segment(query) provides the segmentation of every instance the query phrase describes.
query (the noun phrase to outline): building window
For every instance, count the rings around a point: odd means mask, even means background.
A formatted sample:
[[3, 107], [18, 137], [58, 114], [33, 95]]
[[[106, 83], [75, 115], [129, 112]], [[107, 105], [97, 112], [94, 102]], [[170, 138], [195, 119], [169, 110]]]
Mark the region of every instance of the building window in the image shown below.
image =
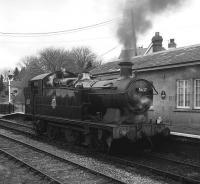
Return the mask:
[[194, 108], [199, 109], [200, 109], [200, 79], [195, 79], [194, 82]]
[[177, 80], [177, 108], [190, 108], [190, 93], [189, 84], [189, 80]]

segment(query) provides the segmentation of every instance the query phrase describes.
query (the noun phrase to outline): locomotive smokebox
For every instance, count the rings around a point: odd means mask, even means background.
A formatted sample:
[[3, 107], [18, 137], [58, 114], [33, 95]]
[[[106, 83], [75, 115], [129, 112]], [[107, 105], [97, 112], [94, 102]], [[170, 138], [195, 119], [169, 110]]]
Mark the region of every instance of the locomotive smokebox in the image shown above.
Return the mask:
[[134, 65], [130, 62], [128, 61], [124, 61], [119, 63], [120, 69], [120, 77], [123, 78], [127, 78], [132, 76], [132, 65]]

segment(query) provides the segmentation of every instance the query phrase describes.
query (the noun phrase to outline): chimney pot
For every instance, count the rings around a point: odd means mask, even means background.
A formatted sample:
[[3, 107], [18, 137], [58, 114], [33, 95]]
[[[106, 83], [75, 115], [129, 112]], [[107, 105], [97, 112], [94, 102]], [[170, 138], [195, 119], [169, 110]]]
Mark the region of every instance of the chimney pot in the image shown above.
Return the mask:
[[176, 48], [176, 44], [174, 40], [175, 39], [170, 39], [170, 43], [169, 41], [168, 46], [169, 50], [171, 48]]

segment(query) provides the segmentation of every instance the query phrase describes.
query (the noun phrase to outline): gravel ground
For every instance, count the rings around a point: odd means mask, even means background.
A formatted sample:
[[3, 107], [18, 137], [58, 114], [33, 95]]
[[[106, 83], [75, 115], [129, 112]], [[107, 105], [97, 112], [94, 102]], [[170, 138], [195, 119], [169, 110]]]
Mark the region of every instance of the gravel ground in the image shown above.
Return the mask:
[[127, 170], [121, 168], [108, 163], [103, 162], [93, 158], [70, 152], [65, 150], [59, 149], [56, 147], [34, 140], [31, 139], [22, 135], [18, 135], [12, 132], [2, 129], [0, 129], [0, 133], [3, 134], [9, 135], [10, 137], [17, 138], [22, 141], [43, 149], [56, 155], [65, 158], [74, 162], [78, 163], [83, 166], [88, 166], [86, 167], [91, 168], [109, 176], [111, 176], [121, 180], [127, 183], [134, 184], [158, 184], [173, 183], [170, 181], [171, 182], [165, 181], [162, 180], [164, 179], [156, 179], [146, 175], [138, 174], [138, 171], [134, 172], [133, 169], [127, 168]]

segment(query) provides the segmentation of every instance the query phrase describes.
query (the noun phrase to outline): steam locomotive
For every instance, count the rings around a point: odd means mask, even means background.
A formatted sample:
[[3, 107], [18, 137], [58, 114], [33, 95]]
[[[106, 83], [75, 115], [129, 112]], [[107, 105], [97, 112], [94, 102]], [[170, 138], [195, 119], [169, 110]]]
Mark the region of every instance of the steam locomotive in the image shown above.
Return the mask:
[[150, 140], [151, 138], [159, 135], [164, 136], [169, 135], [169, 128], [162, 123], [150, 122], [147, 115], [148, 110], [152, 104], [153, 99], [153, 95], [157, 93], [152, 83], [146, 80], [137, 78], [132, 76], [132, 62], [121, 62], [120, 65], [121, 69], [119, 78], [110, 80], [100, 80], [96, 78], [92, 78], [88, 73], [84, 73], [77, 76], [74, 74], [65, 70], [59, 71], [52, 73], [48, 73], [37, 76], [31, 79], [28, 86], [24, 89], [25, 101], [25, 113], [32, 116], [34, 120], [35, 129], [38, 134], [45, 134], [51, 139], [61, 137], [67, 141], [70, 142], [107, 150], [112, 146], [113, 141], [125, 138], [132, 142], [136, 142], [139, 140], [146, 139]]

